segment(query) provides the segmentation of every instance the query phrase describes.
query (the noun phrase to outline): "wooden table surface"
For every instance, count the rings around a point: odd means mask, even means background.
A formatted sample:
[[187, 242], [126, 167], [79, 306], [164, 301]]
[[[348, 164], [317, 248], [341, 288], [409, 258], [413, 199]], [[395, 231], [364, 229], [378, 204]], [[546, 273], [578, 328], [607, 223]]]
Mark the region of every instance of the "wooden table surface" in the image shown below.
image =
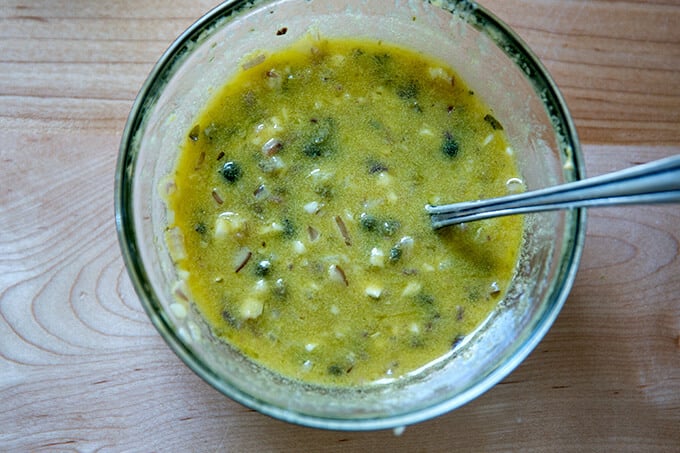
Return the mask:
[[[0, 451], [105, 450], [166, 451], [470, 451], [502, 450], [581, 451], [680, 451], [680, 206], [613, 208], [590, 210], [585, 251], [575, 285], [554, 327], [523, 364], [498, 385], [473, 402], [447, 415], [408, 428], [400, 438], [389, 431], [358, 433], [315, 430], [279, 422], [245, 408], [218, 393], [185, 367], [166, 345], [146, 317], [123, 266], [113, 219], [113, 180], [119, 140], [134, 97], [155, 61], [179, 33], [215, 4], [215, 0], [137, 1], [1, 0], [0, 5]], [[607, 0], [489, 0], [484, 3], [527, 41], [550, 70], [571, 108], [582, 142], [589, 176], [680, 153], [680, 3], [676, 0], [619, 1]]]

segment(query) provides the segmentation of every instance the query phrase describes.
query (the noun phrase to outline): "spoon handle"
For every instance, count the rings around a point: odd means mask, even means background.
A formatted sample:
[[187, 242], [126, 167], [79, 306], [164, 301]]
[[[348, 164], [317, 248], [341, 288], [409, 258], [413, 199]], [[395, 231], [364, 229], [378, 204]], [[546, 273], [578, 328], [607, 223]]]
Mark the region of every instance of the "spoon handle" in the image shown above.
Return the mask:
[[426, 211], [431, 217], [432, 225], [435, 229], [459, 223], [501, 216], [562, 209], [633, 204], [671, 203], [680, 202], [680, 154], [619, 171], [591, 178], [519, 194], [489, 199], [436, 206], [426, 205]]

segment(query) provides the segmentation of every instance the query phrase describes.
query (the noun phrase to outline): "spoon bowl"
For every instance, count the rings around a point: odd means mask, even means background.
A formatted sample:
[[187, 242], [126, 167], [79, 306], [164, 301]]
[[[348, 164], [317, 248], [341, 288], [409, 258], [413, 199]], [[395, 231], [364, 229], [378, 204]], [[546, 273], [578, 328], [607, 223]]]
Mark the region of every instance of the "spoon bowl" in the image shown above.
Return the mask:
[[505, 197], [435, 206], [427, 205], [425, 209], [431, 217], [432, 227], [436, 229], [456, 224], [502, 216], [574, 208], [637, 204], [668, 203], [680, 203], [680, 154], [663, 159], [596, 177]]

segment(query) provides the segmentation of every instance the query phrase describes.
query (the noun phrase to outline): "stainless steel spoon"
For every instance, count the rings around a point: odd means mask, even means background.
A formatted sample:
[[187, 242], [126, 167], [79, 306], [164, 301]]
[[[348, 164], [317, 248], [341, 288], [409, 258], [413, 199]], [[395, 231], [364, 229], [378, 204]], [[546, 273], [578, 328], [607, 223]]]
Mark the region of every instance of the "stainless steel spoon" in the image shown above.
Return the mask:
[[496, 198], [436, 206], [428, 205], [424, 207], [431, 218], [432, 226], [436, 229], [455, 224], [509, 215], [563, 209], [633, 204], [673, 203], [680, 202], [680, 155], [670, 157], [619, 171], [583, 180], [523, 193]]

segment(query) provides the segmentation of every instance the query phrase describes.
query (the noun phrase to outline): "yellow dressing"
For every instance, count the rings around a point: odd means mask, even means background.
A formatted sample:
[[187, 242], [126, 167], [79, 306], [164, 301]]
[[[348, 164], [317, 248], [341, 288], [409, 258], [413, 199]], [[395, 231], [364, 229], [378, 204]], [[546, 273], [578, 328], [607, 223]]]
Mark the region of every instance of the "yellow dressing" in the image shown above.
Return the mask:
[[424, 211], [425, 204], [507, 195], [507, 181], [519, 176], [500, 123], [493, 114], [448, 66], [411, 51], [376, 42], [306, 39], [243, 70], [216, 94], [189, 132], [174, 174], [177, 188], [168, 201], [175, 227], [183, 234], [185, 254], [177, 257], [177, 266], [185, 272], [190, 296], [217, 334], [257, 362], [287, 377], [327, 385], [355, 385], [402, 377], [446, 355], [494, 310], [513, 276], [522, 238], [522, 218], [510, 217], [472, 223], [434, 232]]

